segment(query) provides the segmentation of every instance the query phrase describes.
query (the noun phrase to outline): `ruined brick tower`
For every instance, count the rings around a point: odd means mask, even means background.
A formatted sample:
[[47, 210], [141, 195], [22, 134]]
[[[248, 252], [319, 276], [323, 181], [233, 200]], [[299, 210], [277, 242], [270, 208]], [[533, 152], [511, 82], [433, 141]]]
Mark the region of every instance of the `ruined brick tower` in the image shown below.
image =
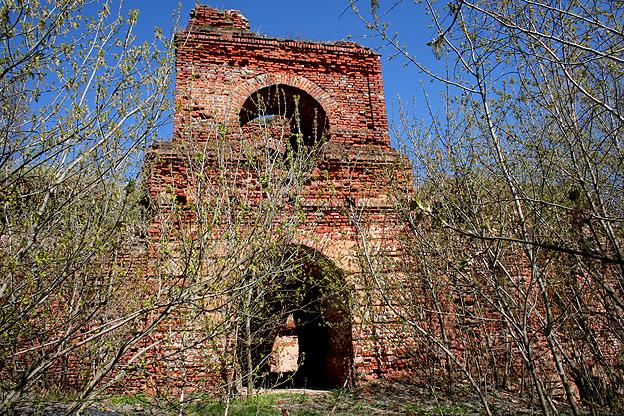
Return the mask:
[[[225, 11], [197, 5], [186, 30], [176, 35], [176, 79], [174, 138], [172, 142], [157, 144], [149, 156], [147, 187], [159, 210], [150, 228], [152, 258], [162, 245], [163, 238], [178, 248], [185, 245], [180, 242], [185, 236], [190, 242], [199, 240], [198, 205], [208, 194], [215, 205], [220, 195], [228, 194], [228, 208], [235, 198], [237, 208], [227, 215], [238, 217], [242, 211], [261, 205], [268, 194], [256, 164], [277, 156], [286, 166], [292, 166], [293, 156], [313, 148], [314, 164], [305, 168], [308, 176], [301, 187], [290, 187], [271, 223], [281, 225], [270, 232], [289, 236], [288, 250], [296, 246], [306, 274], [335, 287], [318, 289], [312, 302], [306, 296], [281, 302], [297, 303], [281, 327], [265, 333], [263, 338], [272, 338], [271, 369], [294, 373], [308, 386], [337, 387], [405, 368], [400, 347], [386, 326], [393, 317], [374, 293], [375, 280], [365, 276], [360, 261], [367, 261], [363, 247], [382, 247], [386, 252], [396, 250], [401, 227], [392, 207], [391, 190], [405, 187], [406, 176], [401, 159], [390, 146], [379, 56], [369, 49], [350, 42], [328, 43], [282, 40], [251, 33], [248, 20], [237, 11]], [[195, 379], [208, 379], [240, 364], [220, 364], [214, 356], [222, 353], [232, 336], [226, 334], [220, 343], [196, 347], [189, 373], [195, 372]], [[308, 305], [316, 303], [315, 316], [322, 316], [326, 324], [313, 327], [303, 319], [312, 313], [301, 307], [304, 297]], [[152, 261], [152, 273], [175, 273], [183, 267]], [[215, 257], [246, 250], [245, 247], [233, 249], [227, 243], [216, 243]], [[205, 232], [217, 241], [224, 236], [222, 225]], [[288, 213], [298, 209], [298, 222], [281, 223]], [[265, 216], [238, 228], [255, 227]], [[348, 302], [340, 300], [337, 291], [347, 292]], [[318, 293], [333, 293], [318, 302]], [[166, 215], [176, 214], [166, 227]], [[227, 175], [220, 167], [229, 161]], [[187, 234], [176, 230], [187, 224]], [[174, 326], [185, 326], [181, 317]], [[307, 364], [301, 367], [303, 355]]]

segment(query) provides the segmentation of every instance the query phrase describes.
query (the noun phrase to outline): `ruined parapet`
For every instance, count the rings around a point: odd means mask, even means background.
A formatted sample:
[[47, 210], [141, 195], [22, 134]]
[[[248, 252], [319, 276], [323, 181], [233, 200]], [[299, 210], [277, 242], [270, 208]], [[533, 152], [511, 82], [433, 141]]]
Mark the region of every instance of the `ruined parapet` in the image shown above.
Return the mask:
[[193, 10], [190, 16], [191, 18], [188, 25], [190, 30], [213, 29], [225, 29], [249, 31], [250, 27], [249, 21], [237, 10], [221, 10], [202, 5], [198, 5]]

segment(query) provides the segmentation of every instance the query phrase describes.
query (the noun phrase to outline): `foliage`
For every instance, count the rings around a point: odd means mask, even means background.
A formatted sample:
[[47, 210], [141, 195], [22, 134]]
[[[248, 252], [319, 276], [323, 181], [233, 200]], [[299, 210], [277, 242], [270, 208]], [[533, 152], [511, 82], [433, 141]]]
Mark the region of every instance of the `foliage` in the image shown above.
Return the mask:
[[[147, 285], [136, 278], [136, 243], [145, 234], [141, 189], [135, 184], [144, 150], [167, 119], [172, 68], [170, 44], [158, 34], [152, 43], [137, 44], [133, 35], [138, 13], [135, 9], [125, 14], [105, 3], [98, 9], [92, 4], [71, 0], [34, 2], [18, 0], [3, 3], [0, 9], [0, 130], [2, 149], [0, 156], [0, 333], [0, 395], [2, 410], [13, 406], [36, 388], [49, 389], [62, 385], [76, 388], [79, 403], [104, 384], [123, 355], [149, 332], [149, 324], [145, 324]], [[75, 362], [90, 362], [90, 373], [74, 374]]]
[[[425, 0], [412, 5], [380, 2], [367, 13], [352, 5], [361, 18], [391, 47], [428, 76], [443, 83], [444, 94], [441, 115], [429, 107], [431, 118], [426, 124], [411, 120], [407, 114], [398, 132], [416, 175], [416, 186], [407, 199], [397, 192], [397, 209], [410, 224], [404, 246], [410, 261], [401, 266], [413, 287], [409, 294], [387, 292], [388, 303], [397, 301], [403, 306], [399, 311], [424, 339], [435, 341], [432, 351], [445, 362], [446, 384], [452, 386], [456, 368], [482, 396], [482, 405], [489, 414], [487, 397], [493, 388], [520, 388], [527, 374], [544, 414], [557, 413], [554, 396], [562, 394], [573, 414], [578, 414], [579, 402], [595, 412], [602, 408], [617, 411], [623, 392], [615, 393], [622, 381], [623, 310], [623, 170], [622, 137], [623, 131], [623, 2], [576, 1], [572, 2], [496, 1], [452, 1], [445, 5]], [[419, 8], [430, 16], [434, 32], [428, 45], [445, 66], [429, 66], [410, 53], [400, 35], [391, 31], [392, 13], [406, 12], [400, 7]]]
[[[254, 119], [240, 129], [218, 124], [204, 127], [209, 142], [193, 143], [195, 124], [180, 127], [178, 141], [153, 145], [160, 127], [169, 121], [173, 67], [172, 45], [157, 29], [153, 43], [136, 44], [133, 32], [138, 12], [112, 11], [108, 2], [98, 9], [92, 4], [74, 1], [32, 3], [17, 1], [2, 5], [2, 124], [3, 152], [0, 161], [0, 185], [2, 192], [0, 318], [0, 392], [3, 409], [14, 408], [36, 392], [72, 392], [73, 402], [68, 411], [77, 411], [127, 377], [142, 378], [161, 395], [183, 410], [188, 392], [198, 386], [197, 377], [186, 369], [197, 368], [198, 360], [216, 376], [206, 382], [220, 383], [227, 395], [239, 395], [245, 378], [250, 396], [255, 388], [254, 377], [263, 365], [243, 362], [243, 350], [252, 355], [251, 345], [268, 343], [263, 337], [288, 315], [288, 295], [302, 311], [324, 296], [326, 282], [310, 280], [301, 270], [303, 261], [317, 261], [294, 244], [294, 231], [303, 220], [300, 196], [324, 137], [308, 137], [325, 133], [315, 114], [300, 114], [297, 94], [282, 94], [284, 115], [268, 113], [261, 103], [248, 103]], [[158, 170], [173, 159], [182, 170], [163, 179]], [[175, 110], [184, 116], [188, 107]]]

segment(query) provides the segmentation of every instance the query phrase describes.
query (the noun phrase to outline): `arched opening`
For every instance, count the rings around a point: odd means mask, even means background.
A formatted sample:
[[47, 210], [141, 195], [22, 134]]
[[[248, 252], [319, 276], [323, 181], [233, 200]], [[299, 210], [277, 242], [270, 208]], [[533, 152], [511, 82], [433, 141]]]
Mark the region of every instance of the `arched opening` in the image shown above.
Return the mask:
[[[326, 141], [329, 133], [329, 122], [324, 109], [310, 94], [298, 88], [283, 84], [275, 84], [260, 89], [249, 96], [241, 108], [239, 115], [240, 126], [245, 130], [255, 131], [261, 126], [268, 130], [270, 135], [284, 138], [285, 143], [276, 146], [275, 150], [284, 152], [290, 150], [297, 152], [303, 146], [312, 147]], [[278, 148], [284, 146], [283, 150]]]
[[242, 331], [238, 344], [239, 364], [248, 381], [252, 376], [254, 387], [288, 387], [322, 389], [338, 388], [350, 383], [353, 360], [350, 310], [348, 296], [343, 274], [336, 265], [317, 251], [304, 247], [288, 247], [283, 254], [281, 268], [283, 272], [276, 273], [275, 278], [260, 285], [250, 298], [247, 321], [240, 326], [247, 329]]

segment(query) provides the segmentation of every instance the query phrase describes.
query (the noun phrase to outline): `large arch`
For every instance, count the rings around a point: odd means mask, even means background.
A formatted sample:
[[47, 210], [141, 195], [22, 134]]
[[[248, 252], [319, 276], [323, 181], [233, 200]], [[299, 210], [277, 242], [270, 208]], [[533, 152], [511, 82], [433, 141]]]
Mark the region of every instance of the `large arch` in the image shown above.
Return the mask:
[[302, 145], [309, 146], [318, 145], [326, 141], [329, 135], [329, 122], [325, 110], [312, 96], [305, 91], [298, 88], [283, 84], [275, 84], [259, 89], [250, 95], [243, 104], [239, 113], [239, 122], [245, 133], [246, 127], [259, 122], [260, 131], [270, 129], [275, 123], [282, 128], [288, 130], [290, 146], [295, 151]]
[[349, 295], [342, 271], [329, 259], [316, 250], [303, 246], [285, 247], [281, 254], [282, 268], [289, 272], [280, 276], [272, 284], [263, 286], [263, 292], [258, 292], [254, 295], [255, 311], [249, 325], [253, 340], [239, 340], [239, 357], [241, 368], [248, 366], [247, 360], [251, 360], [257, 382], [265, 387], [298, 387], [328, 389], [341, 387], [352, 382], [353, 357], [352, 328]]
[[246, 100], [255, 92], [272, 85], [282, 85], [292, 87], [303, 91], [310, 95], [324, 110], [327, 117], [330, 136], [336, 128], [337, 124], [338, 105], [328, 92], [322, 89], [319, 85], [304, 77], [299, 75], [283, 73], [264, 73], [251, 78], [240, 84], [233, 90], [230, 96], [230, 102], [229, 109], [226, 115], [226, 122], [233, 125], [239, 124], [239, 113]]

